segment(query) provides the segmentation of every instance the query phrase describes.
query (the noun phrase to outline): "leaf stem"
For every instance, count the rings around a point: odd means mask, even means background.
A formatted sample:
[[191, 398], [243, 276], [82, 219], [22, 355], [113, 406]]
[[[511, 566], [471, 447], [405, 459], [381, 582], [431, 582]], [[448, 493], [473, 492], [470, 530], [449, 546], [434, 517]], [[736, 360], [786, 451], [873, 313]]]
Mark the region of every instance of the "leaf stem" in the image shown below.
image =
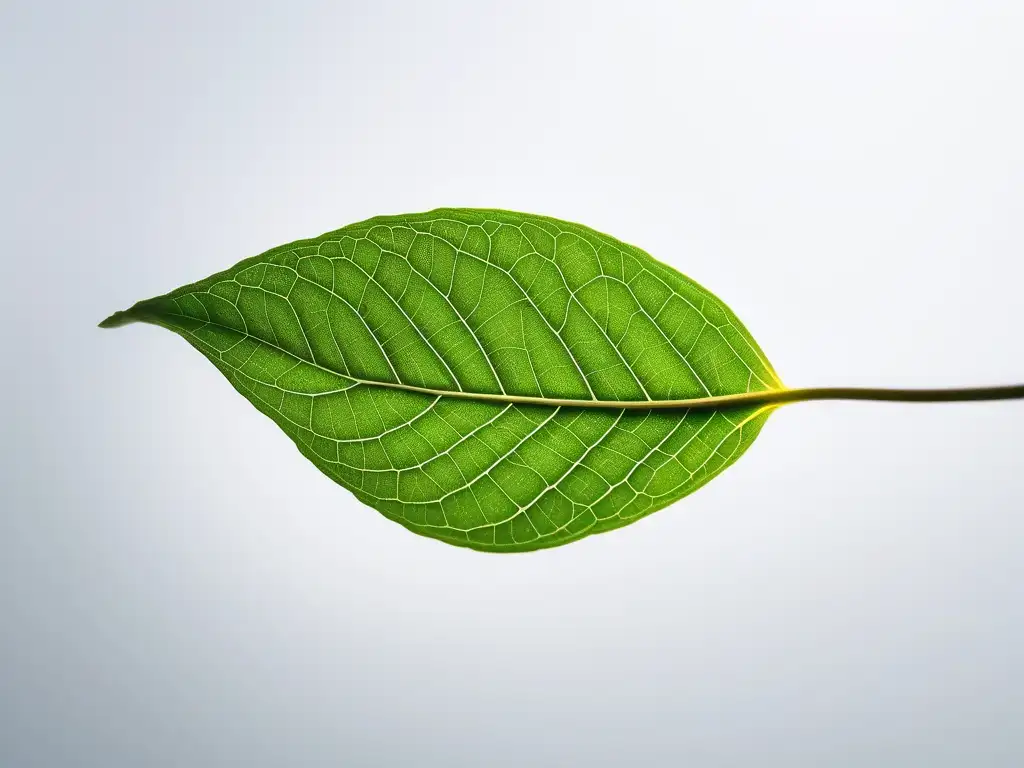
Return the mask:
[[[868, 401], [882, 402], [917, 403], [979, 402], [1019, 399], [1024, 399], [1024, 384], [982, 387], [917, 389], [891, 388], [827, 387], [789, 389], [726, 396], [722, 398], [708, 398], [720, 400], [719, 407], [730, 404], [782, 404], [822, 400]], [[726, 400], [735, 400], [727, 404]]]

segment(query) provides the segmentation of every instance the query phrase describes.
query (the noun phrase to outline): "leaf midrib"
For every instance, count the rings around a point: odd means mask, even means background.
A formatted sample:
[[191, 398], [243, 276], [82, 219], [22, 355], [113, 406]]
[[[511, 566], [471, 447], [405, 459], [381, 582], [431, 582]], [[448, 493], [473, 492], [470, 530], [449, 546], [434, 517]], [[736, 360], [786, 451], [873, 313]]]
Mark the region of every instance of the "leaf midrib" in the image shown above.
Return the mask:
[[[486, 393], [425, 387], [399, 382], [392, 382], [361, 378], [329, 368], [315, 361], [302, 358], [277, 344], [209, 319], [199, 328], [187, 331], [161, 320], [161, 316], [131, 308], [125, 314], [130, 316], [129, 322], [146, 322], [167, 328], [179, 334], [184, 333], [214, 350], [220, 359], [224, 353], [212, 347], [196, 335], [195, 331], [205, 327], [221, 329], [261, 343], [302, 363], [352, 382], [356, 385], [372, 386], [410, 392], [437, 397], [444, 397], [496, 403], [609, 410], [656, 410], [702, 408], [719, 408], [772, 403], [772, 399], [764, 399], [766, 394], [795, 391], [783, 389], [684, 399], [662, 400], [615, 400], [560, 398], [499, 393]], [[194, 321], [192, 317], [180, 313], [162, 312], [162, 316]], [[117, 315], [102, 322], [102, 326]], [[331, 394], [329, 390], [319, 394]]]

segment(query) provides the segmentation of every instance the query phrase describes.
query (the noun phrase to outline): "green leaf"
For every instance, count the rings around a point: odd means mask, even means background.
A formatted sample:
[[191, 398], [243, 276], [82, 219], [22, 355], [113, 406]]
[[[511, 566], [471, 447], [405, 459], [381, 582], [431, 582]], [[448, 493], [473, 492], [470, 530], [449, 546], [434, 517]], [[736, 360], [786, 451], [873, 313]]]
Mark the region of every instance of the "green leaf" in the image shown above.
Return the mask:
[[246, 398], [283, 428], [309, 460], [365, 503], [415, 532], [476, 549], [507, 552], [554, 546], [628, 524], [694, 491], [733, 463], [751, 445], [774, 405], [765, 401], [722, 407], [668, 408], [673, 402], [769, 391], [786, 392], [755, 341], [729, 309], [706, 289], [637, 248], [580, 225], [534, 215], [495, 210], [443, 209], [415, 215], [379, 217], [269, 251], [201, 281], [139, 304], [104, 321], [105, 328], [140, 320], [174, 330], [206, 356]]

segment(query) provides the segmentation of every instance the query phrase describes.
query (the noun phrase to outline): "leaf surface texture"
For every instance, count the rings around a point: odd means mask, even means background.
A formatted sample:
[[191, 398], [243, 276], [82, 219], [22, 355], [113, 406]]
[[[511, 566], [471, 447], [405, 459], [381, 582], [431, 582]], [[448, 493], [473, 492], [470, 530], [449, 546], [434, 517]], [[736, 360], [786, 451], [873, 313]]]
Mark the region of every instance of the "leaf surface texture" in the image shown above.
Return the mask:
[[759, 346], [729, 309], [709, 291], [639, 249], [580, 225], [540, 216], [496, 210], [442, 209], [422, 214], [380, 217], [268, 251], [207, 279], [139, 304], [110, 320], [151, 322], [174, 330], [210, 359], [239, 391], [286, 432], [310, 461], [365, 503], [416, 532], [459, 545], [494, 551], [520, 551], [552, 546], [625, 525], [694, 491], [735, 461], [753, 441], [772, 408], [759, 407], [687, 410], [587, 408], [460, 399], [416, 389], [591, 401], [662, 401], [782, 388]]

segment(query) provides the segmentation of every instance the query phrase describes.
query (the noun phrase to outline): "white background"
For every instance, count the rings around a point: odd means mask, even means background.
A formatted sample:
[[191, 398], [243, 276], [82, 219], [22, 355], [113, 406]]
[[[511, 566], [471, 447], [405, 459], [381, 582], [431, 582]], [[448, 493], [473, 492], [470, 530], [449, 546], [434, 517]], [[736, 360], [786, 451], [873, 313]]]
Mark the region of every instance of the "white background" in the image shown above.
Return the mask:
[[2, 451], [0, 498], [0, 762], [4, 765], [971, 765], [1024, 764], [1024, 403], [949, 405], [804, 404], [781, 409], [740, 463], [693, 496], [628, 528], [529, 556], [487, 556], [418, 537], [356, 502], [301, 457], [287, 438], [183, 341], [153, 326], [101, 332], [94, 324], [114, 310], [208, 275], [267, 248], [372, 216], [448, 206], [509, 207], [582, 222], [642, 247], [717, 292], [744, 321], [788, 385], [978, 386], [1024, 381], [1021, 284], [1024, 247], [1024, 11], [1018, 2], [908, 3], [202, 3], [16, 2], [0, 9], [0, 196]]

